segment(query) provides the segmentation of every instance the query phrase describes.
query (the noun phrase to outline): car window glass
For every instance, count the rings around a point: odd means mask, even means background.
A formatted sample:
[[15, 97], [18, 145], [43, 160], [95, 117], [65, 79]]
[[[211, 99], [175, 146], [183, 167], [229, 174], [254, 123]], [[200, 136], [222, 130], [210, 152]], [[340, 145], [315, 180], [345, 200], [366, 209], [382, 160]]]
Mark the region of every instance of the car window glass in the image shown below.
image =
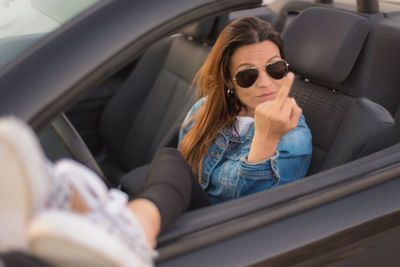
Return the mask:
[[51, 32], [91, 5], [100, 0], [0, 0], [0, 69], [19, 55], [47, 34]]

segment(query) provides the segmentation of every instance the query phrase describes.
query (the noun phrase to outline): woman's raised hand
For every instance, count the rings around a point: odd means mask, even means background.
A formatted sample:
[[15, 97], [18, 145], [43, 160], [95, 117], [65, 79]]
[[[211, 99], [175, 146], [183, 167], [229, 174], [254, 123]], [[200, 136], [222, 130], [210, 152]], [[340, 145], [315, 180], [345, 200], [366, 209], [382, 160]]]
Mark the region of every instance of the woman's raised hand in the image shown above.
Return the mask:
[[293, 73], [288, 73], [282, 86], [278, 92], [274, 100], [265, 102], [257, 106], [255, 110], [255, 131], [273, 140], [278, 140], [288, 132], [296, 127], [302, 111], [293, 98], [288, 97], [294, 78]]
[[302, 111], [293, 98], [288, 97], [288, 95], [294, 79], [294, 73], [288, 73], [282, 86], [278, 92], [274, 100], [265, 102], [257, 106], [255, 110], [254, 120], [255, 132], [248, 158], [248, 162], [255, 162], [263, 160], [273, 155], [280, 140], [284, 135], [296, 127]]

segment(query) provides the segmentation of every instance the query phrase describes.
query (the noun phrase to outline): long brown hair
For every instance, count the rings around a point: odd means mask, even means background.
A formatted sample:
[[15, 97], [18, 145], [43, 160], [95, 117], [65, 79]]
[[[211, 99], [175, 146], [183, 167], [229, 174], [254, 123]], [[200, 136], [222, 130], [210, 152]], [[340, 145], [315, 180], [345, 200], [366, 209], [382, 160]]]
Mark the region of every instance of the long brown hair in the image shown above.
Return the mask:
[[240, 101], [235, 94], [228, 94], [227, 92], [229, 81], [232, 81], [229, 68], [231, 57], [237, 48], [242, 46], [261, 42], [267, 40], [274, 42], [278, 46], [282, 58], [284, 58], [283, 49], [283, 42], [279, 34], [272, 27], [270, 23], [256, 17], [243, 17], [232, 22], [226, 26], [217, 39], [207, 59], [194, 78], [193, 85], [197, 87], [197, 95], [200, 97], [207, 97], [205, 102], [197, 114], [188, 119], [184, 124], [195, 119], [192, 129], [190, 129], [181, 142], [179, 147], [181, 152], [188, 162], [194, 172], [199, 174], [199, 180], [201, 180], [201, 172], [203, 165], [203, 160], [212, 144], [216, 139], [219, 130], [229, 125], [233, 125], [240, 110], [245, 107]]

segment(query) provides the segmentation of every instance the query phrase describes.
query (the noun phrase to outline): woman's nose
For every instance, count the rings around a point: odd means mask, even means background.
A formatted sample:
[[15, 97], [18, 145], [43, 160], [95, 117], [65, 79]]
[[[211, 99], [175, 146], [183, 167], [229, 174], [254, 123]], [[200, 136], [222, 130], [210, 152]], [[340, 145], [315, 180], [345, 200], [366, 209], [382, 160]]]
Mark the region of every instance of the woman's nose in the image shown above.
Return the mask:
[[257, 79], [256, 84], [259, 87], [267, 87], [271, 85], [272, 83], [272, 77], [269, 76], [264, 70], [260, 68], [259, 73], [259, 75]]

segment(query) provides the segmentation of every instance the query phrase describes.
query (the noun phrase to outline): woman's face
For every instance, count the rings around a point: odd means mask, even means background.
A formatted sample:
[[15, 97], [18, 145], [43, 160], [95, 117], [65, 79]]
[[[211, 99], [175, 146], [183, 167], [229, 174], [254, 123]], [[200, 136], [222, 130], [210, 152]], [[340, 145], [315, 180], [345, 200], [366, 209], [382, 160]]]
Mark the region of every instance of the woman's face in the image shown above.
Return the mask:
[[278, 80], [271, 78], [263, 69], [264, 65], [275, 62], [281, 59], [280, 52], [278, 47], [274, 42], [267, 40], [262, 42], [239, 47], [232, 55], [230, 63], [230, 74], [233, 79], [239, 71], [251, 68], [258, 68], [258, 79], [248, 88], [241, 88], [235, 81], [231, 80], [231, 85], [234, 89], [234, 93], [247, 108], [247, 110], [241, 110], [238, 115], [254, 117], [254, 111], [257, 105], [266, 101], [270, 101], [274, 99], [278, 91], [283, 83], [285, 78]]

